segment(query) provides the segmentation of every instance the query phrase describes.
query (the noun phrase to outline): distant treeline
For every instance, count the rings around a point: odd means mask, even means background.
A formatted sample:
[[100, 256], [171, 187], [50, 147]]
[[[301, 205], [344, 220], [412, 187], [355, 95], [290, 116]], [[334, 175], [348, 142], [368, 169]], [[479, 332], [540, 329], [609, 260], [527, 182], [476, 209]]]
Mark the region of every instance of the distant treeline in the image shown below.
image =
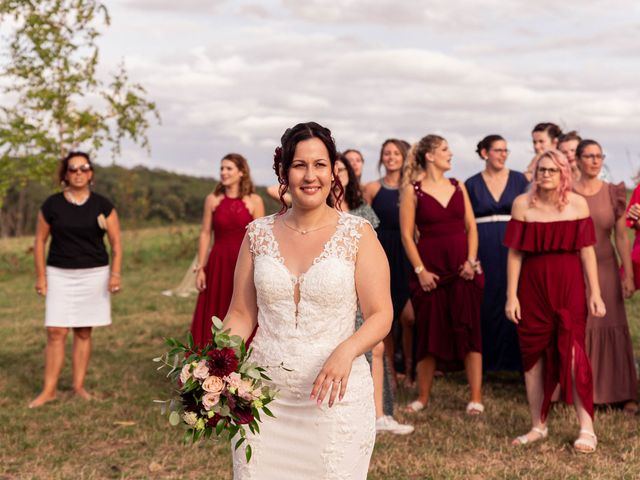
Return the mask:
[[[169, 172], [161, 169], [150, 169], [140, 166], [129, 169], [119, 166], [103, 167], [95, 164], [95, 184], [92, 188], [112, 201], [115, 205], [124, 228], [135, 228], [176, 223], [197, 223], [201, 222], [204, 197], [214, 189], [218, 182], [214, 178], [198, 177]], [[13, 188], [7, 196], [0, 212], [0, 237], [20, 236], [34, 233], [38, 211], [43, 201], [54, 192], [59, 191], [53, 183], [48, 186], [37, 183], [31, 183], [22, 188]], [[277, 202], [267, 196], [264, 187], [257, 187], [257, 193], [264, 199], [267, 213], [273, 213], [279, 209]]]

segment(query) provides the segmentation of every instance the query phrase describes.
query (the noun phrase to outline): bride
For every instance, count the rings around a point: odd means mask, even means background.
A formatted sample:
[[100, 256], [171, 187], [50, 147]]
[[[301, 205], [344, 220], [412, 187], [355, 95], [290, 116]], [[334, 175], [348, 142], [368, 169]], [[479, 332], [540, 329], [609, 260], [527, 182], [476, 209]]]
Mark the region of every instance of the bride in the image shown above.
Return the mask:
[[[247, 464], [242, 447], [233, 453], [234, 479], [365, 479], [375, 439], [375, 419], [372, 382], [369, 367], [363, 355], [387, 335], [392, 319], [388, 263], [371, 225], [364, 219], [331, 208], [326, 201], [334, 185], [342, 192], [338, 179], [333, 176], [336, 148], [330, 131], [314, 122], [298, 124], [284, 133], [273, 161], [282, 191], [288, 188], [292, 201], [291, 209], [252, 222], [242, 244], [235, 271], [233, 299], [224, 323], [233, 333], [248, 339], [255, 326], [260, 325], [253, 340], [253, 360], [266, 367], [279, 393], [269, 406], [276, 418], [263, 417], [259, 434], [248, 438], [254, 455]], [[358, 301], [365, 319], [364, 325], [354, 334], [355, 315]]]

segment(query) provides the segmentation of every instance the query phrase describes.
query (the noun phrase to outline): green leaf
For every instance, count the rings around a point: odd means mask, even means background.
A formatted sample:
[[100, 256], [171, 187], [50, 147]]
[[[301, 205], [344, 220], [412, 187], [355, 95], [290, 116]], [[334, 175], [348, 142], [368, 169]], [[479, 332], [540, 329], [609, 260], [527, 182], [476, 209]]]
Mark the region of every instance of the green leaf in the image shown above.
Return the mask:
[[241, 438], [235, 443], [234, 450], [237, 450], [242, 443], [247, 439], [245, 438]]
[[219, 436], [224, 428], [226, 421], [225, 419], [220, 419], [216, 425], [215, 431], [216, 429], [216, 435]]
[[273, 418], [275, 418], [274, 414], [270, 411], [270, 409], [265, 406], [263, 406], [263, 412], [267, 415]]
[[252, 450], [250, 445], [248, 443], [245, 450], [246, 461], [249, 462], [250, 462], [252, 454]]
[[190, 350], [192, 350], [194, 346], [194, 340], [193, 336], [191, 332], [189, 332], [188, 335], [187, 340], [187, 344]]
[[180, 414], [176, 411], [172, 411], [169, 416], [169, 422], [172, 426], [176, 426], [180, 424], [181, 420]]
[[217, 316], [213, 316], [212, 319], [212, 323], [216, 330], [221, 331], [223, 330], [223, 322]]

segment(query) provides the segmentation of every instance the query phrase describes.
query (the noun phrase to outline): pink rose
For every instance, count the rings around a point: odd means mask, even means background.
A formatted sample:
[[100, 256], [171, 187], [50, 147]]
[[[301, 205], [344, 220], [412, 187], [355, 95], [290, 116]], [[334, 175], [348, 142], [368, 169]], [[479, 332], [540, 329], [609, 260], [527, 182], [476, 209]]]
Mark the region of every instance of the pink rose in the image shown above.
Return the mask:
[[190, 377], [192, 376], [190, 371], [191, 365], [192, 364], [187, 364], [183, 366], [180, 376], [180, 380], [182, 384], [185, 384]]
[[195, 378], [203, 380], [207, 378], [209, 375], [209, 369], [207, 365], [207, 361], [205, 360], [201, 360], [195, 368], [192, 373]]
[[213, 375], [206, 378], [201, 387], [207, 392], [219, 395], [222, 391], [224, 387], [224, 381], [219, 377]]
[[224, 377], [224, 379], [227, 383], [230, 388], [235, 388], [235, 389], [239, 388], [242, 381], [241, 378], [240, 374], [234, 372]]
[[238, 395], [245, 400], [251, 401], [254, 398], [253, 393], [253, 382], [246, 380], [242, 380], [238, 388]]
[[[212, 393], [210, 392], [205, 394], [202, 398], [202, 403], [204, 407], [206, 410], [210, 410], [219, 402], [220, 396], [218, 393]], [[219, 377], [214, 377], [217, 378]]]

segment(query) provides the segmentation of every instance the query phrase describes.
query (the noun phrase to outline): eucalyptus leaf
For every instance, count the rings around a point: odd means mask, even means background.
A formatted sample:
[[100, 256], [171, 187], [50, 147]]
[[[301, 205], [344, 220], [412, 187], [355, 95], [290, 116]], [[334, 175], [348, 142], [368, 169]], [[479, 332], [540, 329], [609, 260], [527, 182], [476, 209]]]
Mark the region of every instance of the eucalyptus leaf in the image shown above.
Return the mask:
[[176, 426], [180, 424], [181, 422], [181, 418], [180, 414], [176, 411], [172, 411], [169, 416], [169, 422], [172, 426]]

